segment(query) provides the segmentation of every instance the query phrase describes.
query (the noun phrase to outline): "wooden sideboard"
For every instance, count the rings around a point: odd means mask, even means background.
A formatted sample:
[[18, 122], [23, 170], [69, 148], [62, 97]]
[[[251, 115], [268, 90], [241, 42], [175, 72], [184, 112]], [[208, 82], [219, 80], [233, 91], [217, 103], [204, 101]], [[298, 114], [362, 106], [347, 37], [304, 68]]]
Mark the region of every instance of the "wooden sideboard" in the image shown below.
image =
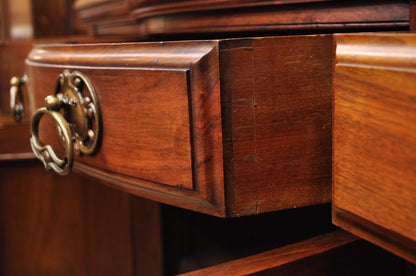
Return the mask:
[[[413, 35], [333, 34], [350, 32], [409, 31], [414, 24], [412, 2], [406, 1], [200, 1], [79, 0], [73, 5], [91, 33], [87, 38], [64, 38], [40, 43], [4, 41], [0, 49], [1, 63], [0, 176], [1, 205], [0, 214], [0, 275], [168, 275], [182, 273], [193, 275], [368, 275], [413, 275], [415, 242], [413, 217], [414, 201], [411, 170]], [[56, 80], [65, 70], [84, 74], [96, 92], [102, 114], [99, 147], [92, 155], [75, 155], [73, 170], [68, 177], [43, 171], [31, 152], [29, 141], [32, 115], [44, 104], [44, 97], [58, 93], [63, 84]], [[8, 79], [13, 75], [28, 75], [24, 89], [25, 117], [20, 123], [13, 122], [8, 105]], [[43, 144], [51, 144], [61, 158], [64, 151], [54, 122], [46, 114], [39, 125], [39, 137]], [[332, 179], [332, 219], [335, 224], [388, 250], [384, 250], [336, 227], [331, 222], [331, 175]], [[71, 120], [70, 106], [60, 111], [67, 120]], [[390, 155], [375, 155], [385, 149]], [[84, 94], [85, 83], [78, 88]], [[97, 117], [88, 122], [95, 126]], [[361, 98], [364, 89], [368, 98]], [[70, 125], [72, 133], [78, 126]]]

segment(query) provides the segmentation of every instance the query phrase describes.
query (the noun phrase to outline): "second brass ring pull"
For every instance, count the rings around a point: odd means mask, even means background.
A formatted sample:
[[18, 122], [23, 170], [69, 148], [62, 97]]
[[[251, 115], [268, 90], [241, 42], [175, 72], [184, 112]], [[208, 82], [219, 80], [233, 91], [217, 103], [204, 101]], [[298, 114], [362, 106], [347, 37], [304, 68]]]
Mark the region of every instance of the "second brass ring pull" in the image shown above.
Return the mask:
[[21, 121], [24, 115], [23, 96], [22, 97], [21, 86], [26, 83], [27, 79], [26, 75], [21, 78], [16, 77], [12, 77], [10, 81], [10, 108], [13, 114], [15, 121]]
[[[74, 154], [82, 155], [83, 154], [87, 155], [94, 154], [98, 148], [101, 135], [101, 112], [97, 96], [90, 80], [83, 74], [77, 71], [71, 72], [67, 70], [58, 76], [54, 95], [47, 96], [45, 99], [45, 107], [38, 109], [33, 116], [31, 136], [30, 140], [32, 149], [37, 158], [41, 160], [47, 170], [52, 169], [59, 174], [64, 175], [68, 174], [71, 170], [74, 158]], [[63, 159], [60, 159], [50, 145], [42, 145], [39, 140], [39, 124], [42, 117], [46, 114], [50, 116], [56, 121], [61, 142], [65, 148]], [[85, 91], [89, 91], [89, 96], [85, 96]]]

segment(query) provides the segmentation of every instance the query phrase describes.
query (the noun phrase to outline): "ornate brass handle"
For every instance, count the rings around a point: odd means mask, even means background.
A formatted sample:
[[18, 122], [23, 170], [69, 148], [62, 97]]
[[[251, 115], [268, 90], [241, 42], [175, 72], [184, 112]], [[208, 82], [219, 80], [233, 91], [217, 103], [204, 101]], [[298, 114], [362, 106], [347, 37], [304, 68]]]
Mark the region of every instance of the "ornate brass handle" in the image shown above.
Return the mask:
[[21, 86], [26, 83], [27, 79], [26, 75], [21, 78], [16, 77], [12, 77], [10, 81], [11, 88], [10, 89], [10, 108], [13, 113], [13, 116], [15, 121], [19, 121], [23, 118], [24, 114], [23, 98], [21, 90]]
[[[99, 103], [94, 89], [88, 78], [83, 74], [76, 71], [72, 72], [65, 70], [58, 78], [54, 95], [47, 96], [45, 99], [45, 107], [38, 109], [33, 116], [31, 138], [30, 138], [32, 149], [37, 158], [43, 162], [46, 170], [52, 169], [59, 174], [66, 175], [71, 171], [74, 153], [80, 155], [85, 154], [89, 155], [95, 153], [98, 148], [101, 137], [101, 113]], [[44, 114], [50, 115], [56, 121], [61, 141], [65, 149], [64, 158], [60, 159], [50, 145], [41, 145], [38, 134], [40, 121]], [[88, 90], [90, 96], [84, 96], [84, 90]]]

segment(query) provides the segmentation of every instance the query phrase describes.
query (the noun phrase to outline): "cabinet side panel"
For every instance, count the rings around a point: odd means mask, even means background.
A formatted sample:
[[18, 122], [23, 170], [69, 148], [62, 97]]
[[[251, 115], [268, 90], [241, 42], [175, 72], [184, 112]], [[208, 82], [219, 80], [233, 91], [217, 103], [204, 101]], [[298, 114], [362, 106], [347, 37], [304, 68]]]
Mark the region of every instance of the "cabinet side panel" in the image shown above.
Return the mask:
[[[322, 203], [330, 201], [331, 157], [331, 69], [332, 41], [331, 36], [324, 35], [302, 36], [253, 39], [252, 48], [237, 48], [230, 51], [231, 71], [253, 71], [244, 78], [231, 78], [231, 110], [233, 127], [232, 131], [234, 152], [234, 177], [233, 181], [235, 198], [232, 215], [236, 216], [254, 214]], [[241, 59], [241, 51], [247, 51], [247, 59]]]

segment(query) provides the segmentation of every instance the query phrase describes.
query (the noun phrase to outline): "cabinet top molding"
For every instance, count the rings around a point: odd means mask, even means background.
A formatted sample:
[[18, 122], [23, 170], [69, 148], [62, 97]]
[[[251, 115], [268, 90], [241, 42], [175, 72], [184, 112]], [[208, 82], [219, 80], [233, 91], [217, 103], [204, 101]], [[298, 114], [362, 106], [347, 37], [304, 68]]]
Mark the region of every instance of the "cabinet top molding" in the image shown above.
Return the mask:
[[309, 32], [321, 29], [332, 30], [353, 29], [366, 29], [401, 30], [409, 28], [409, 1], [355, 1], [303, 0], [270, 1], [222, 0], [205, 0], [201, 1], [179, 0], [172, 1], [164, 0], [159, 1], [141, 0], [77, 0], [74, 6], [83, 21], [88, 24], [92, 33], [96, 35], [126, 35], [143, 38], [154, 35], [209, 33], [222, 33], [258, 31], [264, 32], [299, 31]]

